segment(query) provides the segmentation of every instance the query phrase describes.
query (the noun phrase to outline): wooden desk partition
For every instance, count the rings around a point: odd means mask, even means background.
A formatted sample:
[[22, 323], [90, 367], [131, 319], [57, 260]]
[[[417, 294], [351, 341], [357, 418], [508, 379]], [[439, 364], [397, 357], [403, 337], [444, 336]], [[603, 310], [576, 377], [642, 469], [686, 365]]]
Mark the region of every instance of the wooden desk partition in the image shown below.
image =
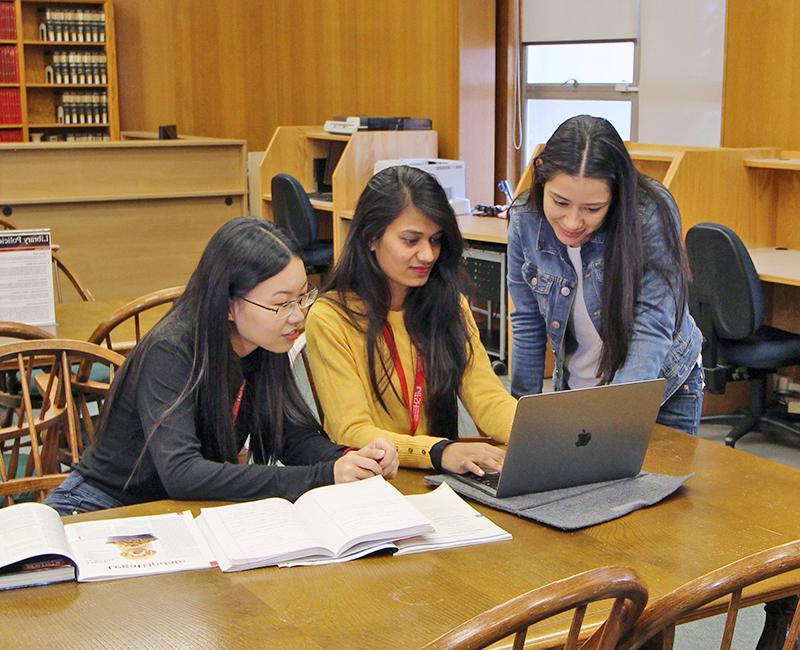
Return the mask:
[[344, 147], [332, 173], [332, 202], [311, 199], [312, 204], [318, 212], [331, 214], [330, 231], [333, 240], [334, 258], [338, 257], [345, 239], [349, 220], [361, 192], [372, 175], [375, 161], [387, 159], [437, 157], [438, 136], [436, 131], [362, 131], [350, 135], [330, 134], [315, 126], [283, 126], [277, 128], [260, 164], [260, 180], [262, 196], [261, 215], [267, 219], [272, 219], [271, 178], [278, 173], [286, 173], [295, 177], [308, 193], [317, 190], [317, 184], [314, 174], [314, 159], [327, 159], [331, 145]]
[[98, 299], [135, 295], [186, 282], [211, 234], [224, 222], [247, 212], [246, 150], [244, 141], [193, 138], [165, 141], [146, 139], [90, 143], [44, 143], [0, 144], [0, 208], [20, 228], [51, 228], [54, 243], [60, 245], [60, 254]]
[[[680, 209], [684, 233], [695, 224], [705, 221], [721, 223], [733, 229], [750, 249], [782, 247], [800, 249], [800, 230], [796, 225], [800, 220], [800, 152], [780, 151], [774, 147], [730, 148], [711, 148], [637, 143], [629, 142], [626, 146], [638, 170], [660, 181], [670, 190]], [[771, 305], [766, 319], [772, 325], [800, 333], [800, 288], [784, 281], [776, 283], [777, 277], [766, 270], [761, 274], [767, 301]], [[729, 386], [730, 398], [707, 395], [703, 413], [725, 412], [746, 404], [746, 382]], [[518, 185], [517, 192], [527, 190], [531, 181], [531, 169], [529, 164]], [[781, 276], [791, 278], [793, 273]]]
[[[381, 648], [416, 648], [480, 612], [534, 588], [594, 567], [613, 565], [630, 566], [642, 576], [653, 601], [690, 580], [755, 552], [800, 538], [800, 505], [795, 497], [800, 489], [800, 471], [724, 446], [657, 426], [644, 464], [647, 470], [677, 475], [695, 473], [678, 492], [657, 505], [637, 511], [614, 521], [567, 533], [472, 503], [474, 507], [511, 533], [513, 540], [479, 546], [427, 552], [404, 557], [377, 555], [345, 563], [287, 569], [269, 568], [226, 574], [214, 569], [95, 583], [69, 583], [0, 592], [0, 637], [18, 647], [66, 646], [236, 647]], [[744, 593], [743, 606], [786, 596], [800, 581], [800, 571], [764, 582]], [[197, 507], [202, 504], [165, 501], [73, 517], [69, 521], [149, 514]], [[533, 627], [528, 636], [530, 647], [550, 646], [567, 636], [569, 616], [549, 620]], [[395, 483], [405, 494], [426, 491], [421, 470], [402, 470]], [[724, 612], [725, 602], [702, 606], [696, 617]], [[603, 612], [589, 608], [584, 624], [590, 629], [597, 626]], [[742, 489], [742, 476], [759, 489]]]

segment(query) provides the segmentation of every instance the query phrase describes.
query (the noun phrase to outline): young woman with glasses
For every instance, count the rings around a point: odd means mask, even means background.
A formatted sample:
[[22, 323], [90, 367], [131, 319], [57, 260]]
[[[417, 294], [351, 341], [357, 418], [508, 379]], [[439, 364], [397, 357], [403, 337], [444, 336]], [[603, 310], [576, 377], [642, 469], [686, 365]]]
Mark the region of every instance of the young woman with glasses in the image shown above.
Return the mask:
[[396, 445], [402, 465], [483, 474], [485, 470], [500, 470], [504, 450], [485, 442], [458, 442], [458, 397], [480, 430], [498, 441], [507, 441], [517, 404], [492, 371], [463, 291], [467, 285], [462, 257], [463, 244], [456, 218], [440, 185], [431, 175], [405, 165], [381, 170], [370, 181], [358, 200], [349, 235], [325, 293], [310, 311], [306, 331], [311, 368], [325, 417], [326, 428], [337, 442], [360, 446], [382, 436]]
[[[312, 487], [376, 476], [394, 477], [398, 465], [395, 447], [380, 439], [357, 450], [334, 444], [320, 430], [295, 385], [287, 354], [303, 325], [304, 311], [315, 301], [317, 290], [309, 288], [304, 267], [292, 242], [270, 223], [254, 217], [242, 217], [226, 223], [211, 238], [184, 292], [169, 313], [138, 344], [115, 377], [101, 415], [96, 438], [72, 472], [44, 501], [63, 515], [160, 499], [247, 500], [279, 495], [293, 500]], [[237, 456], [248, 436], [252, 464], [237, 464]]]

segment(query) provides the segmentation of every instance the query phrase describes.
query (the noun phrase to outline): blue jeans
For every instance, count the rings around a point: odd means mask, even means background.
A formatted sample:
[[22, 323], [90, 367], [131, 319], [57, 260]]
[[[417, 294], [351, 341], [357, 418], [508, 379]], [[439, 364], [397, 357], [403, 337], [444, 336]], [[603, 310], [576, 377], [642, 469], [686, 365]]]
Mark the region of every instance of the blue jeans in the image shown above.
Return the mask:
[[702, 368], [697, 364], [685, 380], [661, 407], [657, 417], [658, 423], [693, 435], [697, 435], [702, 407], [704, 381]]
[[124, 504], [101, 490], [87, 483], [82, 475], [76, 471], [72, 471], [63, 482], [48, 495], [44, 502], [53, 508], [62, 516], [122, 506]]

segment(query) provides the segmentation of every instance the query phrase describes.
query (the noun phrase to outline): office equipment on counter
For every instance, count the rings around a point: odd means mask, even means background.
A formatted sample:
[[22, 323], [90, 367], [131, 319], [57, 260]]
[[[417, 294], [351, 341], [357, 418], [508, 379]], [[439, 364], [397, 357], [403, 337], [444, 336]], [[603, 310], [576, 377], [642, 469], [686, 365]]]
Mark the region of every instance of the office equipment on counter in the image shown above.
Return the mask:
[[411, 130], [432, 130], [432, 120], [428, 118], [396, 117], [342, 116], [335, 116], [324, 123], [324, 130], [330, 133], [345, 134], [351, 134], [357, 131], [388, 131]]
[[466, 198], [466, 173], [464, 161], [434, 158], [405, 158], [401, 159], [395, 159], [379, 160], [375, 162], [373, 172], [376, 173], [392, 166], [407, 165], [422, 170], [434, 176], [443, 188], [448, 199], [452, 205], [455, 200]]

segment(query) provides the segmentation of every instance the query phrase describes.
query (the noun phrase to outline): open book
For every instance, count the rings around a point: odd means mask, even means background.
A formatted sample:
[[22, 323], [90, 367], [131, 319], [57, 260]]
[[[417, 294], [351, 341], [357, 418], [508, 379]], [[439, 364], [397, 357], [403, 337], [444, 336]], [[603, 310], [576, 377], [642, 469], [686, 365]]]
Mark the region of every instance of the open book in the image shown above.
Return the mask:
[[69, 580], [83, 581], [93, 581], [219, 566], [225, 572], [272, 565], [291, 566], [342, 562], [384, 549], [400, 555], [512, 538], [509, 534], [468, 505], [446, 484], [427, 494], [404, 496], [380, 476], [360, 481], [311, 489], [294, 503], [278, 498], [201, 509], [196, 520], [188, 512], [63, 524], [56, 511], [44, 504], [26, 503], [0, 509], [0, 589]]
[[190, 512], [73, 523], [64, 525], [56, 511], [41, 503], [24, 503], [0, 509], [0, 589], [4, 589], [77, 579], [85, 582], [211, 567], [214, 563], [207, 545], [202, 537]]
[[303, 558], [352, 559], [381, 548], [387, 543], [433, 531], [433, 525], [400, 492], [381, 477], [377, 476], [364, 480], [315, 488], [305, 493], [294, 503], [278, 498], [202, 509], [198, 522], [222, 571], [235, 571], [276, 564]]
[[306, 566], [342, 561], [372, 552], [385, 549], [397, 556], [408, 555], [425, 551], [445, 549], [512, 539], [511, 535], [470, 506], [447, 484], [445, 482], [433, 491], [421, 494], [404, 496], [407, 501], [429, 519], [435, 530], [420, 535], [391, 542], [355, 554], [337, 558], [313, 557], [279, 563], [281, 567]]

